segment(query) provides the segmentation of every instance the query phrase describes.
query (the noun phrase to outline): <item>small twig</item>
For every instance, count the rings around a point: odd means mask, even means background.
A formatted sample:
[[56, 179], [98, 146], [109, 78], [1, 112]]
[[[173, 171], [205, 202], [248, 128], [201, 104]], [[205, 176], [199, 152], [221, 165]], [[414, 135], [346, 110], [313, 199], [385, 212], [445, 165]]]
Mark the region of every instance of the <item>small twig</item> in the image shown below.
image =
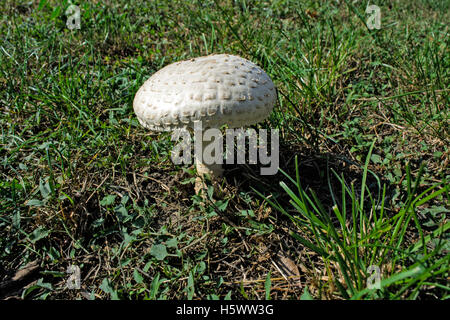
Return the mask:
[[288, 280], [288, 278], [287, 277], [278, 266], [271, 258], [272, 265], [273, 264], [277, 270], [282, 276], [287, 282]]
[[208, 232], [204, 234], [201, 238], [197, 239], [184, 247], [179, 250], [182, 251], [183, 251], [199, 242], [203, 240], [205, 237], [209, 235], [209, 232]]
[[[255, 283], [261, 283], [266, 281], [266, 279], [256, 279], [254, 280], [240, 280], [229, 282], [224, 282], [225, 285], [239, 284], [248, 285]], [[270, 278], [271, 282], [285, 281], [290, 280], [298, 280], [302, 277], [298, 276], [290, 276], [286, 279], [283, 277], [274, 278]]]
[[91, 194], [86, 201], [87, 204], [89, 201], [95, 193], [104, 183], [109, 177], [109, 173], [103, 180], [96, 188]]
[[161, 181], [152, 177], [143, 175], [138, 173], [137, 175], [138, 175], [144, 178], [149, 179], [158, 183], [169, 193], [170, 196], [171, 194], [171, 192], [169, 187]]

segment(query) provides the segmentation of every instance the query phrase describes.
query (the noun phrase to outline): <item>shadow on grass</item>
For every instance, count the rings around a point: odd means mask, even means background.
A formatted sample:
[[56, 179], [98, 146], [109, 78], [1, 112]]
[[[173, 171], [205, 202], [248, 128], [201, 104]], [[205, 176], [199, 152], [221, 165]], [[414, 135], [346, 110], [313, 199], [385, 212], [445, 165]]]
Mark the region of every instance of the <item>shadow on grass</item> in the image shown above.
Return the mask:
[[[302, 147], [296, 147], [292, 145], [280, 145], [280, 170], [274, 175], [260, 175], [261, 165], [225, 165], [225, 177], [228, 182], [236, 187], [242, 192], [254, 193], [255, 190], [266, 196], [273, 196], [280, 204], [289, 206], [290, 197], [280, 186], [281, 181], [285, 183], [292, 189], [296, 190], [295, 185], [280, 171], [283, 171], [296, 181], [296, 166], [295, 159], [297, 156], [299, 179], [303, 189], [309, 194], [312, 190], [326, 209], [330, 210], [336, 204], [340, 207], [342, 196], [342, 184], [336, 175], [345, 181], [347, 187], [351, 189], [353, 184], [356, 196], [361, 195], [361, 187], [363, 179], [364, 164], [356, 163], [343, 155], [334, 153], [316, 153], [313, 149]], [[369, 166], [369, 172], [366, 179], [366, 196], [367, 206], [371, 203], [368, 194], [381, 201], [383, 185], [386, 185], [385, 201], [389, 199], [394, 187], [378, 173], [371, 171]]]

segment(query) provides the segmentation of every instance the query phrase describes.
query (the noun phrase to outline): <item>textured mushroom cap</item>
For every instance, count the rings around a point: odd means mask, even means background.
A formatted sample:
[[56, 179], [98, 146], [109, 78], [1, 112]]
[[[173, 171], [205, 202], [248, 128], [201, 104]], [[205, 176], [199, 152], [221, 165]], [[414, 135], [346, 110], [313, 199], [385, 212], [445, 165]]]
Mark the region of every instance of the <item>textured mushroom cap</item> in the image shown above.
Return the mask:
[[178, 128], [189, 127], [193, 128], [195, 122], [201, 120], [203, 128], [217, 128], [227, 124], [230, 128], [241, 127], [257, 123], [265, 119], [271, 112], [276, 100], [276, 91], [273, 83], [267, 74], [259, 67], [253, 63], [240, 57], [224, 54], [201, 57], [168, 65], [152, 75], [141, 87], [136, 94], [133, 103], [133, 107], [140, 123], [145, 127], [155, 131], [168, 131]]

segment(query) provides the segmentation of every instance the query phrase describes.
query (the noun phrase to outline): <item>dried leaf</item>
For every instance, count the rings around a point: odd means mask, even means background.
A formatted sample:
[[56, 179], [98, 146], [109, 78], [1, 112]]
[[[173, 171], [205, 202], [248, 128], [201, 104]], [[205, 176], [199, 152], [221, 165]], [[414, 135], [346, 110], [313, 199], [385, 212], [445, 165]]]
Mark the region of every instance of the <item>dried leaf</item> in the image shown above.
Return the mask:
[[276, 258], [275, 257], [275, 262], [280, 270], [284, 276], [288, 278], [291, 277], [300, 277], [300, 273], [298, 267], [293, 260], [289, 258], [286, 254], [282, 252], [278, 252]]

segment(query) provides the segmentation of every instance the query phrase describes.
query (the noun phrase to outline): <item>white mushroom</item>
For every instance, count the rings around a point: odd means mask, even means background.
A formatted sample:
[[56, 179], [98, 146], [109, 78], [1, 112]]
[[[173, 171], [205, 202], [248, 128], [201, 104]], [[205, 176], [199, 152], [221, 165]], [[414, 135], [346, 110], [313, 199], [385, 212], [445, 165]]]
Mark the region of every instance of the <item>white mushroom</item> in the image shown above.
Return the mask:
[[[219, 128], [225, 124], [230, 128], [237, 128], [261, 122], [271, 113], [276, 100], [276, 91], [273, 83], [267, 74], [259, 67], [248, 60], [236, 56], [225, 54], [220, 54], [196, 58], [171, 64], [156, 72], [143, 84], [136, 94], [133, 104], [134, 110], [140, 123], [145, 127], [154, 131], [169, 131], [179, 128], [194, 128], [195, 122], [201, 121], [203, 129], [212, 128]], [[196, 159], [197, 172], [201, 175], [207, 173], [213, 176], [222, 176], [222, 166], [218, 164], [208, 165]], [[204, 142], [202, 148], [206, 147], [208, 143]]]

